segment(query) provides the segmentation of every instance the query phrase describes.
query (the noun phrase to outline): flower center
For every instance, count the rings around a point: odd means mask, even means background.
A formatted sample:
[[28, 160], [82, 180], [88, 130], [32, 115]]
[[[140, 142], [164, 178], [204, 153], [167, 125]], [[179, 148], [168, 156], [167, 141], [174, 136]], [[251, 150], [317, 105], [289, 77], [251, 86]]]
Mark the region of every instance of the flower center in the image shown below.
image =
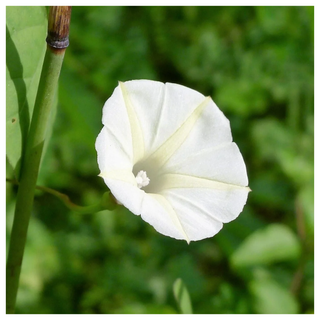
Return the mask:
[[150, 180], [147, 175], [145, 171], [141, 170], [141, 172], [140, 170], [136, 176], [136, 180], [138, 188], [141, 188], [147, 186], [149, 184]]

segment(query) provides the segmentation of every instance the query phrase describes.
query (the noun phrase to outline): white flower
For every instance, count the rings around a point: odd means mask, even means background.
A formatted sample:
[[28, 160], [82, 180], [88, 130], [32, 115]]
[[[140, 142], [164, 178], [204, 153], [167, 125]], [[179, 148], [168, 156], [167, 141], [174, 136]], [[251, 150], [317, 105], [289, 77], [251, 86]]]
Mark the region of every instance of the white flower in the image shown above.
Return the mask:
[[198, 92], [180, 85], [146, 80], [133, 80], [119, 84], [105, 104], [103, 110], [102, 122], [104, 126], [97, 138], [96, 145], [100, 175], [116, 199], [133, 213], [140, 216], [160, 233], [178, 239], [184, 239], [188, 242], [213, 236], [222, 228], [223, 224], [235, 219], [243, 209], [249, 192], [246, 167], [239, 149], [232, 139], [229, 121], [210, 98], [204, 96]]

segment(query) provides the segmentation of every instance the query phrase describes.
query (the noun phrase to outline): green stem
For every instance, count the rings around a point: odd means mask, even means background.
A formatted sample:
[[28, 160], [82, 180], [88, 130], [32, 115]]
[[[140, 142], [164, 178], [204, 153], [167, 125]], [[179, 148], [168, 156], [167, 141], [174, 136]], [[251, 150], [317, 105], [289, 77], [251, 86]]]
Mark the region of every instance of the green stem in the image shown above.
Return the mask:
[[[57, 87], [60, 72], [64, 56], [65, 48], [56, 49], [48, 45], [44, 61], [32, 119], [29, 133], [27, 139], [26, 149], [23, 160], [18, 191], [9, 247], [7, 260], [6, 279], [6, 313], [14, 313], [24, 250], [27, 236], [27, 232], [33, 203], [34, 195], [44, 141], [46, 129], [48, 125], [48, 121]], [[70, 20], [70, 7], [68, 10], [69, 18], [68, 23]], [[50, 15], [49, 17], [49, 29], [50, 27]]]
[[[36, 186], [35, 188], [42, 191], [50, 194], [56, 197], [63, 202], [66, 207], [72, 211], [83, 214], [90, 214], [95, 213], [99, 211], [106, 210], [110, 211], [115, 210], [118, 204], [112, 195], [110, 191], [105, 192], [102, 197], [100, 201], [96, 204], [87, 206], [81, 206], [74, 203], [70, 200], [69, 196], [58, 191], [54, 189], [43, 186]], [[6, 181], [19, 186], [19, 181], [11, 179], [6, 179]]]
[[95, 213], [99, 211], [105, 210], [109, 210], [110, 211], [115, 209], [117, 205], [117, 204], [110, 191], [105, 192], [102, 197], [100, 201], [96, 204], [87, 206], [81, 206], [73, 203], [70, 199], [68, 195], [61, 193], [56, 190], [47, 187], [41, 186], [36, 186], [36, 189], [40, 190], [53, 195], [62, 201], [67, 208], [78, 213], [85, 214], [90, 214]]

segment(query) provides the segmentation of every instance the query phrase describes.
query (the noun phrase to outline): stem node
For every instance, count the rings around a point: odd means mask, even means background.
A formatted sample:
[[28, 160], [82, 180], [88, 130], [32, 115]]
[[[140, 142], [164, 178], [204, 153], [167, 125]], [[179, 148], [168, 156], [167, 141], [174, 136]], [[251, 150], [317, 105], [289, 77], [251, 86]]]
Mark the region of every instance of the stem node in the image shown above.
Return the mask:
[[71, 13], [71, 6], [52, 6], [49, 13], [48, 28], [48, 35], [46, 41], [50, 47], [58, 49], [64, 49], [68, 47], [69, 43], [69, 29]]

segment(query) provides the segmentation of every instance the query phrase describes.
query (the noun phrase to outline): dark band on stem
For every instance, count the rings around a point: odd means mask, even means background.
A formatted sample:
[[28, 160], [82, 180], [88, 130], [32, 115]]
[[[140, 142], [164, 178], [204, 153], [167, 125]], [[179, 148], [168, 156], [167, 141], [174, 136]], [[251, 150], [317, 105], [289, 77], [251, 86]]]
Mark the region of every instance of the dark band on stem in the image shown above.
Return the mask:
[[68, 47], [69, 43], [69, 31], [71, 12], [71, 6], [52, 6], [50, 10], [48, 18], [48, 35], [46, 41], [50, 47], [58, 49], [64, 49]]

